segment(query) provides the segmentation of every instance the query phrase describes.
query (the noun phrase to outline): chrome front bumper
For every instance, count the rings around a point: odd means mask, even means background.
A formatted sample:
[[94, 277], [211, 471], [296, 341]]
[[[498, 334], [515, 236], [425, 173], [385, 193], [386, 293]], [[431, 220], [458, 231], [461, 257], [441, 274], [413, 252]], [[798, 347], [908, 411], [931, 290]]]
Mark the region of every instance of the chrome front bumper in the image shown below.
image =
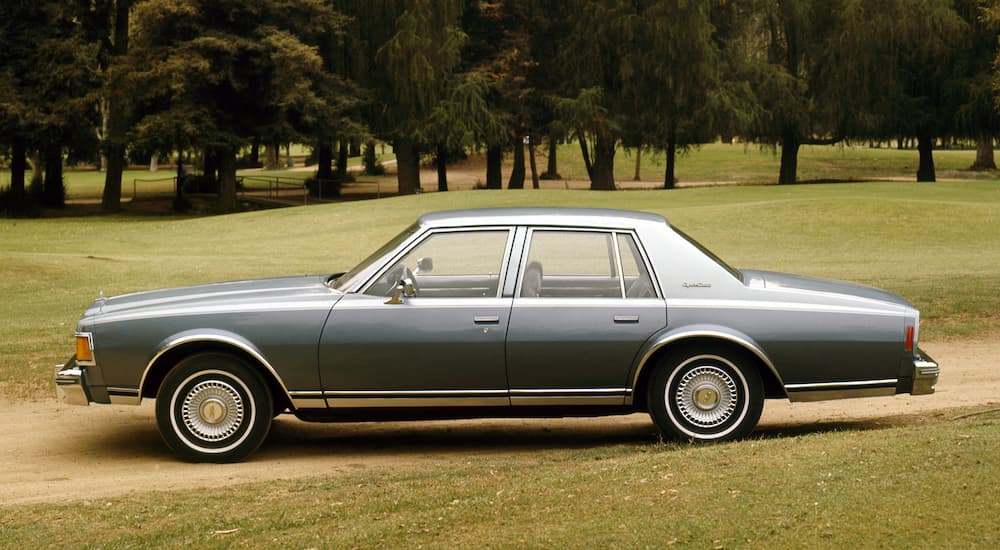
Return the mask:
[[912, 395], [925, 395], [934, 393], [936, 384], [939, 378], [940, 370], [938, 363], [932, 359], [924, 352], [918, 348], [916, 356], [913, 362], [913, 384], [911, 392]]
[[55, 373], [56, 395], [58, 400], [66, 404], [87, 406], [90, 402], [86, 387], [85, 372], [83, 368], [79, 367], [76, 363], [76, 358], [74, 357], [64, 365], [56, 366]]

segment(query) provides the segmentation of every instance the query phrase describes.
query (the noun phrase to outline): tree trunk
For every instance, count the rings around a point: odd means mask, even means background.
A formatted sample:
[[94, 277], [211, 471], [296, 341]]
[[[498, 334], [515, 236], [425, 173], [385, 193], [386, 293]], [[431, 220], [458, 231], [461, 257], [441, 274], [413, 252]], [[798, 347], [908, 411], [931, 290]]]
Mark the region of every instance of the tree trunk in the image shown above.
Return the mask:
[[340, 140], [339, 145], [336, 163], [336, 179], [342, 182], [347, 180], [349, 144], [347, 140]]
[[26, 195], [25, 179], [26, 163], [26, 149], [24, 140], [15, 136], [12, 141], [11, 154], [11, 181], [10, 192], [15, 204]]
[[557, 169], [557, 141], [551, 134], [548, 139], [548, 152], [547, 167], [546, 172], [542, 175], [546, 179], [561, 179]]
[[255, 136], [252, 142], [250, 152], [250, 161], [254, 167], [258, 167], [260, 164], [260, 149], [261, 141], [259, 136]]
[[178, 151], [176, 170], [176, 176], [175, 195], [173, 205], [174, 210], [178, 212], [185, 212], [190, 208], [190, 204], [184, 195], [184, 180], [186, 175], [182, 152]]
[[220, 181], [220, 154], [218, 149], [205, 149], [203, 156], [203, 167], [202, 171], [204, 177], [216, 182]]
[[502, 163], [503, 153], [500, 145], [488, 145], [486, 155], [486, 189], [502, 189]]
[[416, 194], [420, 187], [419, 156], [412, 141], [405, 139], [397, 139], [393, 144], [397, 162], [397, 178], [400, 195]]
[[438, 144], [436, 151], [436, 163], [438, 187], [438, 191], [441, 192], [448, 191], [447, 174], [446, 162], [447, 160], [447, 152], [446, 147], [442, 144]]
[[529, 140], [529, 164], [531, 173], [533, 189], [540, 189], [539, 180], [539, 175], [537, 170], [535, 150], [535, 140], [533, 135]]
[[362, 155], [361, 148], [361, 144], [360, 139], [355, 138], [349, 141], [349, 152], [348, 150], [349, 157], [354, 158], [358, 157]]
[[317, 157], [318, 161], [317, 168], [317, 179], [322, 180], [332, 180], [334, 176], [333, 169], [333, 149], [331, 144], [327, 142], [320, 142], [317, 147]]
[[642, 147], [640, 146], [636, 148], [635, 168], [634, 169], [633, 181], [641, 181], [641, 163]]
[[524, 153], [524, 146], [522, 138], [519, 134], [515, 139], [514, 146], [513, 165], [511, 174], [508, 183], [508, 189], [523, 189], [525, 180]]
[[60, 144], [56, 143], [51, 143], [46, 146], [45, 155], [45, 172], [42, 196], [42, 204], [47, 207], [54, 208], [63, 208], [65, 205], [65, 193], [63, 179], [63, 167], [62, 148]]
[[581, 150], [581, 155], [584, 162], [587, 174], [589, 180], [593, 180], [593, 164], [590, 157], [587, 142], [584, 134], [580, 133], [578, 136], [578, 140]]
[[995, 170], [997, 169], [994, 157], [993, 146], [993, 140], [992, 136], [988, 134], [977, 136], [976, 145], [976, 159], [970, 170], [984, 171], [987, 170]]
[[157, 153], [152, 153], [150, 158], [149, 171], [152, 172], [158, 172], [159, 154]]
[[374, 175], [379, 171], [377, 167], [377, 161], [375, 147], [375, 143], [373, 140], [369, 140], [365, 145], [363, 162], [366, 174]]
[[219, 169], [219, 188], [218, 209], [222, 212], [235, 212], [237, 205], [236, 172], [236, 149], [232, 147], [221, 147], [216, 150]]
[[[107, 155], [107, 169], [105, 175], [105, 182], [102, 198], [102, 212], [114, 212], [120, 210], [122, 178], [125, 162], [125, 146], [128, 129], [125, 107], [127, 101], [124, 90], [119, 86], [115, 86], [108, 97], [106, 145], [104, 149]], [[128, 53], [129, 19], [132, 0], [118, 0], [115, 9], [114, 43], [112, 50], [112, 58], [117, 61]]]
[[595, 146], [593, 163], [591, 177], [591, 190], [615, 190], [614, 167], [615, 145], [614, 140], [610, 139], [605, 132], [598, 132], [595, 138]]
[[921, 133], [918, 138], [919, 164], [916, 179], [919, 182], [935, 182], [936, 178], [933, 157], [934, 137], [925, 133]]
[[265, 168], [268, 170], [275, 170], [279, 169], [279, 145], [271, 143], [267, 146]]
[[676, 161], [676, 141], [675, 132], [671, 132], [671, 135], [668, 141], [666, 149], [666, 166], [664, 182], [664, 189], [674, 189], [676, 186], [675, 167]]
[[797, 180], [797, 156], [800, 146], [800, 138], [797, 129], [791, 128], [787, 128], [782, 131], [780, 168], [778, 184], [794, 184]]
[[32, 183], [43, 180], [44, 174], [44, 169], [41, 151], [35, 149], [28, 159], [32, 174], [30, 181]]

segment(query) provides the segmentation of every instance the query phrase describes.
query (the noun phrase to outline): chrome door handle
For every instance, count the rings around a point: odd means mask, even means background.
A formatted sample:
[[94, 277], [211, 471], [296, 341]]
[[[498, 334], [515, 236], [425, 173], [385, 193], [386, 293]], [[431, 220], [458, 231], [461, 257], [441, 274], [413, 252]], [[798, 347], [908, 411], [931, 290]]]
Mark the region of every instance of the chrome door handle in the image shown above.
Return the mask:
[[499, 324], [499, 316], [474, 316], [474, 323], [479, 324]]
[[639, 315], [614, 315], [613, 319], [615, 323], [639, 323]]

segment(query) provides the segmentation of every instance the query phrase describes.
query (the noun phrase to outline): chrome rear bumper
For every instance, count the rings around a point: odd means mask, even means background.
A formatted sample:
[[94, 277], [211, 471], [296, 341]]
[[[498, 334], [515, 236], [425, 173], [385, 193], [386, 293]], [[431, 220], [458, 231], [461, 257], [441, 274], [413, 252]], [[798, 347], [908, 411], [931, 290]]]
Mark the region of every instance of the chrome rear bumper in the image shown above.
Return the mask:
[[916, 356], [913, 362], [913, 384], [911, 392], [912, 395], [925, 395], [934, 393], [936, 384], [939, 378], [940, 370], [938, 363], [932, 359], [924, 352], [918, 348]]
[[87, 406], [90, 402], [85, 383], [85, 370], [77, 366], [75, 357], [64, 365], [56, 366], [55, 373], [56, 395], [58, 400], [66, 404]]

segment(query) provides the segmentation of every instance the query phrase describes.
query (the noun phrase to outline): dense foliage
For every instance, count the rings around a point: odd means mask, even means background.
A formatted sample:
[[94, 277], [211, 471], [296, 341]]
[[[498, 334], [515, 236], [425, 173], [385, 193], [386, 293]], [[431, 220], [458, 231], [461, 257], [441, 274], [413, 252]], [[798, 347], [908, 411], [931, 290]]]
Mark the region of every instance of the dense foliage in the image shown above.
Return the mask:
[[[258, 0], [8, 0], [0, 4], [0, 153], [11, 173], [2, 208], [17, 212], [34, 204], [62, 205], [62, 163], [89, 160], [107, 170], [103, 209], [119, 209], [122, 171], [126, 159], [172, 156], [189, 161], [218, 184], [220, 211], [235, 209], [236, 165], [258, 163], [262, 145], [273, 165], [283, 143], [307, 143], [316, 149], [318, 180], [339, 183], [346, 175], [346, 156], [364, 143], [373, 170], [375, 139], [395, 147], [400, 193], [419, 191], [419, 163], [422, 155], [437, 160], [440, 190], [447, 190], [446, 162], [474, 148], [487, 151], [486, 187], [501, 188], [501, 157], [514, 154], [508, 187], [524, 187], [528, 160], [532, 179], [557, 176], [556, 142], [579, 142], [593, 189], [614, 189], [615, 152], [621, 149], [666, 151], [665, 188], [674, 186], [677, 151], [703, 142], [738, 139], [781, 149], [780, 183], [795, 183], [799, 146], [855, 140], [918, 146], [918, 180], [934, 180], [933, 147], [963, 139], [978, 145], [977, 169], [993, 168], [992, 145], [1000, 127], [995, 105], [997, 33], [994, 3], [981, 0], [562, 0], [541, 3], [524, 0]], [[536, 144], [549, 146], [548, 165], [540, 175], [535, 163]]]

